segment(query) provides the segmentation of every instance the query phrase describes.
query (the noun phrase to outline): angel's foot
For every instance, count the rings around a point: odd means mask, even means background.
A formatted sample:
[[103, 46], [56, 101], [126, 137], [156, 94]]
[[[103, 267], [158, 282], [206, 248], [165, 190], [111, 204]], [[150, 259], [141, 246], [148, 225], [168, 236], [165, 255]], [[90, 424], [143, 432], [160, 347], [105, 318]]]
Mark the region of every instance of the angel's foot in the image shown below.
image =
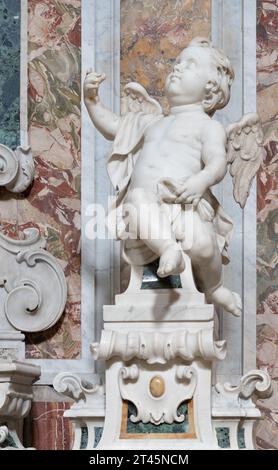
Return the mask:
[[212, 292], [206, 294], [207, 301], [218, 305], [224, 308], [227, 312], [232, 313], [235, 317], [240, 317], [242, 312], [242, 302], [240, 297], [237, 293], [233, 292], [221, 285], [216, 289]]
[[157, 275], [161, 278], [167, 277], [167, 276], [180, 274], [185, 269], [185, 265], [182, 253], [177, 245], [171, 245], [164, 251], [160, 258], [159, 267], [157, 271]]

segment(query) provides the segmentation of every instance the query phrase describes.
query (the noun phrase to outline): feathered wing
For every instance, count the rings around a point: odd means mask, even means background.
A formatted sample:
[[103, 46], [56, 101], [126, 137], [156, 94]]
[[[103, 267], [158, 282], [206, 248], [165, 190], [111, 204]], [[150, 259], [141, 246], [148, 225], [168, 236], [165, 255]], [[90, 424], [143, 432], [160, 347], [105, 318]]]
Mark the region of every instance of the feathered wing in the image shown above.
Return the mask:
[[138, 83], [134, 82], [129, 82], [124, 88], [124, 93], [121, 102], [121, 113], [124, 115], [130, 112], [143, 112], [147, 114], [152, 114], [157, 115], [162, 114], [162, 109], [159, 103], [154, 99], [150, 97], [148, 93], [143, 86]]
[[260, 119], [257, 113], [248, 113], [243, 116], [240, 121], [232, 124], [227, 127], [227, 160], [230, 165], [230, 173], [233, 179], [233, 193], [235, 199], [240, 205], [243, 209], [249, 194], [252, 181], [256, 174], [261, 164], [265, 154], [263, 146], [263, 132]]

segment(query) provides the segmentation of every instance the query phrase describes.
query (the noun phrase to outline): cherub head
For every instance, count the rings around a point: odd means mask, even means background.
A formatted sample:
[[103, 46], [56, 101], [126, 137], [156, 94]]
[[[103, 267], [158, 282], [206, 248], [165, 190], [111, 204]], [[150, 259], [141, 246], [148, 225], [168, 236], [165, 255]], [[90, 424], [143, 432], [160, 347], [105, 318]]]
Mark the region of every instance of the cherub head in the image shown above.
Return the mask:
[[201, 38], [196, 38], [191, 41], [186, 49], [184, 49], [178, 57], [173, 69], [166, 79], [165, 88], [166, 95], [171, 106], [177, 106], [197, 103], [203, 105], [203, 109], [207, 114], [212, 115], [216, 110], [224, 107], [228, 102], [230, 98], [230, 90], [234, 77], [234, 72], [231, 64], [229, 60], [222, 50], [212, 47], [209, 40]]

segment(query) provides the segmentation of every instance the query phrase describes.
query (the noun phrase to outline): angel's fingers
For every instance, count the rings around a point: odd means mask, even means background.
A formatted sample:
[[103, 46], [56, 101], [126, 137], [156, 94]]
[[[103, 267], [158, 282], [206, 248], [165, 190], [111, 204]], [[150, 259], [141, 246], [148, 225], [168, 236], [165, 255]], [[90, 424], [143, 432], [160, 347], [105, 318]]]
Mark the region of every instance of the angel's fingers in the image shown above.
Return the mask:
[[196, 198], [194, 198], [192, 202], [194, 208], [196, 208], [198, 205], [200, 201], [200, 198], [198, 197]]
[[99, 78], [99, 83], [103, 82], [106, 78], [106, 74], [104, 73], [100, 74], [98, 75], [100, 75]]
[[96, 83], [89, 83], [87, 84], [86, 85], [86, 89], [96, 89], [98, 88], [98, 84]]
[[177, 195], [175, 196], [180, 196], [185, 190], [184, 186], [179, 186], [181, 187], [176, 186], [178, 187], [174, 188], [174, 193]]
[[185, 192], [184, 192], [176, 199], [176, 203], [180, 203], [184, 202], [184, 201], [187, 197], [187, 193]]
[[190, 196], [186, 198], [185, 202], [188, 204], [192, 204], [194, 208], [195, 207], [198, 205], [199, 201], [200, 198], [195, 196]]
[[86, 80], [100, 83], [104, 80], [105, 80], [106, 76], [104, 73], [102, 74], [95, 72], [87, 72], [86, 76]]
[[175, 193], [178, 197], [179, 196], [183, 195], [186, 191], [187, 190], [186, 187], [182, 186], [178, 187], [180, 188], [175, 188]]

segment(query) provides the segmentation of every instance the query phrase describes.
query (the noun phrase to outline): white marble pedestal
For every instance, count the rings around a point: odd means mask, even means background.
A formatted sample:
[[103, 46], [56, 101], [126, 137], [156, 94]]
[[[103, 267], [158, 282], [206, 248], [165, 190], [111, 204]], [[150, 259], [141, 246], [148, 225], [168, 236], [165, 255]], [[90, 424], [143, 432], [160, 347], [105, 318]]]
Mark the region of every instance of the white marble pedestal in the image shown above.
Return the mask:
[[[69, 372], [59, 374], [53, 384], [57, 391], [73, 398], [75, 403], [67, 415], [73, 422], [76, 432], [74, 448], [80, 449], [82, 426], [88, 429], [88, 441], [85, 449], [94, 449], [95, 427], [101, 427], [104, 414], [105, 419], [102, 437], [96, 449], [159, 449], [163, 450], [172, 449], [184, 450], [197, 449], [254, 449], [253, 425], [261, 415], [252, 400], [253, 394], [263, 397], [271, 395], [271, 382], [267, 371], [253, 370], [244, 375], [236, 386], [225, 383], [212, 384], [212, 373], [213, 361], [225, 359], [226, 353], [226, 342], [215, 340], [214, 307], [205, 303], [204, 295], [197, 291], [193, 281], [190, 262], [187, 258], [186, 263], [187, 268], [181, 276], [181, 288], [163, 289], [142, 289], [142, 268], [132, 268], [131, 280], [126, 292], [116, 297], [114, 306], [104, 306], [104, 326], [100, 342], [91, 344], [94, 359], [105, 361], [105, 386], [89, 383]], [[220, 434], [223, 430], [227, 437], [223, 440]]]
[[[130, 287], [126, 293], [116, 297], [116, 306], [104, 306], [104, 327], [100, 343], [93, 343], [92, 350], [95, 358], [106, 360], [106, 412], [104, 429], [98, 449], [207, 449], [218, 448], [216, 436], [212, 426], [211, 413], [211, 381], [212, 361], [225, 358], [225, 341], [214, 341], [214, 307], [204, 303], [203, 295], [192, 289], [150, 290], [134, 290]], [[127, 418], [129, 403], [133, 404], [134, 414]], [[185, 416], [179, 408], [182, 403], [186, 403], [187, 411]], [[138, 432], [138, 423], [150, 426]], [[179, 430], [174, 431], [172, 424], [179, 424]]]

